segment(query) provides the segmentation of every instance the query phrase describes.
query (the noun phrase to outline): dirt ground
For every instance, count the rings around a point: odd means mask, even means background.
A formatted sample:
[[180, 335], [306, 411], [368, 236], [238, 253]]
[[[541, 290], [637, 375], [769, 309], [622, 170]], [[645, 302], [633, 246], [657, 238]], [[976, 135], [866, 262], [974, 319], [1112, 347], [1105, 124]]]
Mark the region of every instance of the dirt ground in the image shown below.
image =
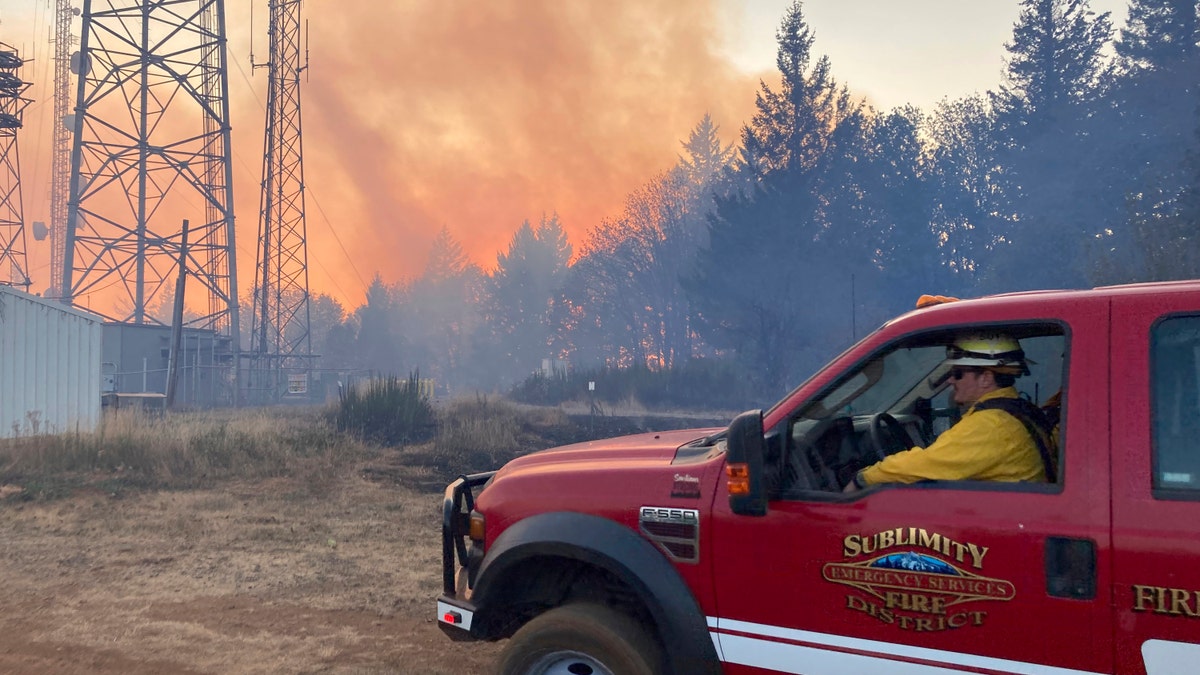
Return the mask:
[[409, 673], [424, 675], [483, 673], [503, 645], [452, 642], [438, 630], [434, 617], [436, 596], [440, 591], [440, 493], [408, 487], [367, 466], [342, 477], [312, 476], [191, 491], [115, 494], [93, 491], [47, 502], [0, 501], [0, 672], [17, 674], [274, 673]]

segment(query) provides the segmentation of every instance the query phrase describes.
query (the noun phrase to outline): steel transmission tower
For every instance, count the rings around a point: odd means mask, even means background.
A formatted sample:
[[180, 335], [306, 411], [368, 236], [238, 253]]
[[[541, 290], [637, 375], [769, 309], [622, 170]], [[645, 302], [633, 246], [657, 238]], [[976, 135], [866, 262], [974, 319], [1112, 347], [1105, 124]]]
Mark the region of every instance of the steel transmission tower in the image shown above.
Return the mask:
[[268, 33], [270, 55], [267, 63], [252, 65], [267, 68], [269, 80], [264, 147], [264, 158], [253, 313], [254, 321], [251, 350], [254, 387], [263, 395], [273, 397], [283, 392], [284, 376], [288, 377], [289, 392], [297, 394], [297, 377], [306, 391], [312, 356], [311, 349], [300, 90], [300, 75], [308, 66], [301, 64], [300, 41], [300, 0], [269, 0], [270, 19]]
[[84, 0], [79, 52], [71, 57], [71, 69], [79, 75], [74, 121], [70, 183], [63, 267], [63, 301], [75, 304], [88, 295], [91, 309], [109, 318], [132, 323], [163, 323], [146, 310], [173, 289], [182, 245], [182, 220], [190, 219], [187, 252], [189, 274], [209, 299], [206, 313], [188, 324], [229, 335], [235, 356], [238, 349], [238, 313], [224, 4], [223, 0]]
[[49, 239], [51, 254], [49, 296], [61, 297], [63, 293], [63, 258], [68, 210], [71, 148], [71, 83], [70, 60], [74, 39], [71, 33], [71, 19], [80, 14], [79, 10], [71, 6], [71, 0], [56, 0], [54, 40], [54, 82], [53, 107], [54, 111], [51, 177], [51, 197]]
[[26, 291], [31, 284], [28, 274], [17, 134], [23, 125], [23, 111], [31, 101], [23, 96], [31, 84], [21, 80], [20, 73], [24, 63], [16, 49], [0, 42], [0, 284], [25, 287]]

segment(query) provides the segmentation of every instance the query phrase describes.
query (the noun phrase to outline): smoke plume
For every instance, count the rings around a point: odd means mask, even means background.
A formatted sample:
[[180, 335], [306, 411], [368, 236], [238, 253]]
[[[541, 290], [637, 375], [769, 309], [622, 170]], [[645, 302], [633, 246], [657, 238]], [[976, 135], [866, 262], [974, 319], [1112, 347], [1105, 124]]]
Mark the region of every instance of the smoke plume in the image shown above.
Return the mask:
[[[626, 195], [677, 161], [681, 143], [707, 112], [720, 126], [724, 142], [732, 142], [752, 111], [758, 78], [737, 70], [722, 54], [721, 0], [412, 0], [393, 2], [316, 0], [303, 5], [310, 65], [301, 83], [310, 287], [354, 307], [364, 299], [364, 283], [377, 271], [390, 283], [420, 275], [435, 233], [445, 225], [477, 264], [489, 269], [522, 221], [557, 211], [577, 251], [589, 229], [619, 211]], [[243, 295], [253, 283], [267, 83], [264, 70], [249, 68], [251, 50], [259, 63], [267, 56], [265, 2], [226, 2], [239, 273]], [[21, 140], [27, 222], [48, 219], [52, 51], [43, 38], [51, 15], [38, 9], [29, 26], [38, 67], [27, 72], [36, 99]], [[30, 241], [31, 265], [48, 280], [48, 250]]]

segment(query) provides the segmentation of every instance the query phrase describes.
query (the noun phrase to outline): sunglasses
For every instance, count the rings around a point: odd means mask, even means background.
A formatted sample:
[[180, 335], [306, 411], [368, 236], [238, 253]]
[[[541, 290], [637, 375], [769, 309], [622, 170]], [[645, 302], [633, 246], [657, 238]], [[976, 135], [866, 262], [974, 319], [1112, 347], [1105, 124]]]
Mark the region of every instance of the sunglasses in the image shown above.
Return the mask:
[[955, 381], [959, 381], [968, 373], [977, 373], [976, 369], [970, 368], [962, 368], [956, 367], [951, 369], [950, 374], [950, 378]]

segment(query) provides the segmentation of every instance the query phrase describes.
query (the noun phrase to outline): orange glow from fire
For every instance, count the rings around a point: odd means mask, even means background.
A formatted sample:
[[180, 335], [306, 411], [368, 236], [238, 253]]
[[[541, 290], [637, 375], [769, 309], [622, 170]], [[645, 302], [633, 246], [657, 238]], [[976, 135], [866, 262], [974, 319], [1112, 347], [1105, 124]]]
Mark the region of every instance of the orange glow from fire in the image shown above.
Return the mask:
[[[350, 309], [363, 302], [365, 285], [377, 270], [389, 283], [420, 275], [434, 234], [445, 225], [476, 263], [489, 270], [521, 222], [557, 212], [578, 252], [589, 228], [618, 213], [626, 195], [677, 161], [682, 142], [707, 111], [721, 127], [722, 141], [732, 143], [752, 112], [759, 78], [739, 71], [722, 56], [719, 2], [664, 0], [565, 2], [561, 0], [410, 0], [406, 2], [305, 3], [311, 63], [301, 85], [311, 290], [331, 294]], [[244, 295], [253, 284], [266, 83], [264, 71], [248, 68], [251, 39], [248, 2], [228, 2], [227, 6], [240, 290]], [[49, 123], [27, 125], [28, 136], [45, 135], [45, 141], [21, 139], [23, 165], [34, 168], [25, 181], [26, 222], [48, 219]], [[253, 48], [260, 63], [267, 52], [265, 11], [255, 3]], [[52, 106], [48, 83], [40, 83], [32, 93], [47, 120]], [[48, 283], [47, 252], [29, 266], [42, 270], [35, 291]], [[26, 79], [48, 77], [53, 69], [39, 68]], [[47, 46], [39, 46], [41, 59], [52, 55]], [[30, 240], [28, 250], [46, 249]]]

